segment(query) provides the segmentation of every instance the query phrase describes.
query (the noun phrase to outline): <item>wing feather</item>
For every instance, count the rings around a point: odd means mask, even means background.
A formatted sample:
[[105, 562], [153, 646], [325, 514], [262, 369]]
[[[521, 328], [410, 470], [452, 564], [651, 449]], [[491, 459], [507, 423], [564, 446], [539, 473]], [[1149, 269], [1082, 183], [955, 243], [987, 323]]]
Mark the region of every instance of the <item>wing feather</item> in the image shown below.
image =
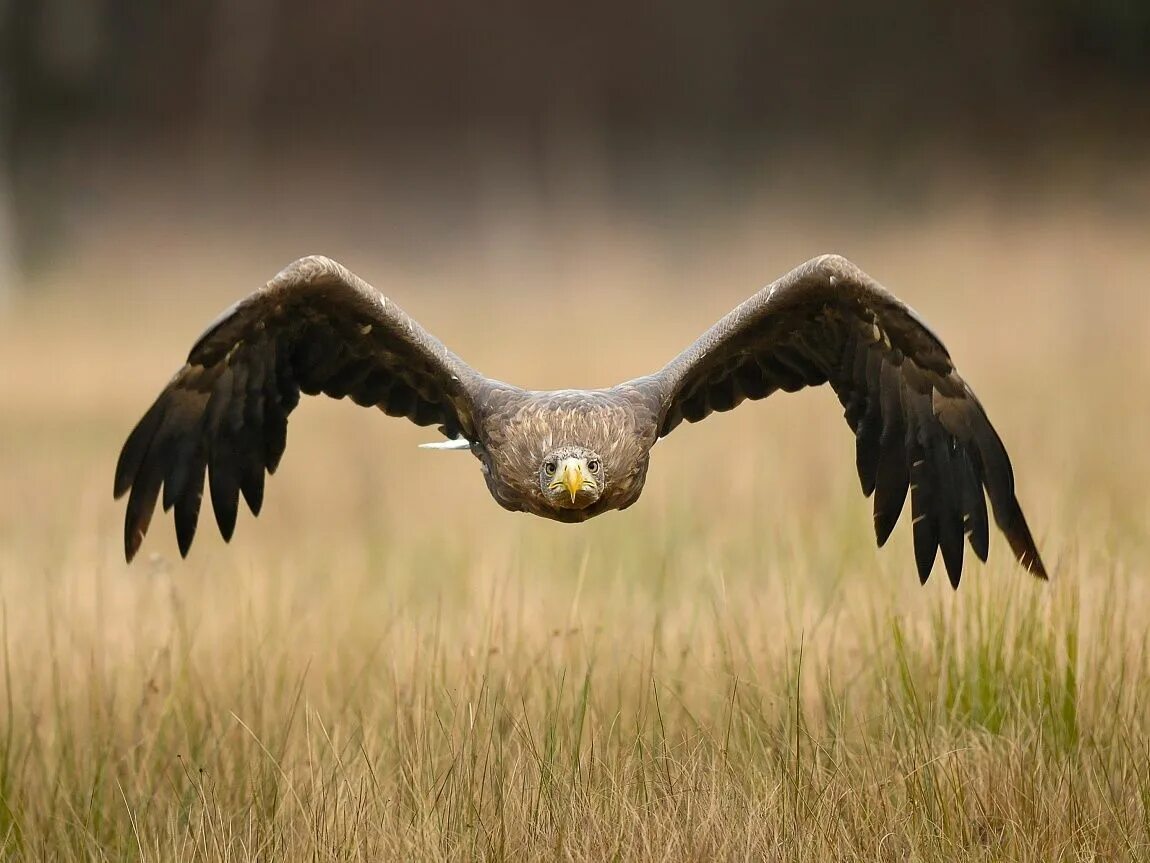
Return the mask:
[[883, 421], [881, 410], [881, 395], [880, 378], [883, 362], [882, 356], [877, 350], [870, 349], [865, 352], [864, 376], [855, 382], [861, 391], [865, 393], [865, 407], [854, 430], [856, 435], [856, 467], [864, 495], [868, 497], [874, 493], [879, 458]]
[[911, 474], [910, 489], [912, 504], [912, 531], [914, 555], [920, 582], [925, 584], [929, 577], [937, 554], [938, 540], [932, 488], [931, 476], [925, 465], [925, 453], [920, 443], [916, 442], [910, 446]]
[[935, 491], [937, 495], [937, 524], [940, 548], [948, 578], [956, 589], [960, 581], [963, 555], [963, 529], [964, 521], [960, 503], [962, 491], [959, 477], [952, 457], [951, 438], [933, 434], [931, 444], [932, 467], [935, 480]]
[[882, 413], [884, 420], [883, 430], [879, 442], [879, 456], [874, 481], [874, 520], [877, 543], [880, 547], [884, 545], [893, 529], [903, 508], [909, 485], [909, 468], [905, 452], [907, 436], [907, 425], [904, 419], [905, 412], [897, 370], [893, 363], [884, 362], [880, 380]]
[[125, 524], [125, 555], [130, 561], [137, 552], [159, 500], [165, 511], [173, 508], [180, 553], [186, 555], [195, 536], [206, 473], [216, 522], [225, 540], [233, 535], [240, 494], [256, 516], [263, 507], [265, 476], [276, 471], [285, 449], [288, 418], [302, 394], [323, 393], [408, 418], [421, 425], [439, 424], [449, 437], [475, 438], [477, 401], [487, 381], [366, 283], [332, 260], [316, 256], [297, 260], [259, 291], [236, 304], [217, 319], [194, 344], [187, 361], [128, 436], [116, 465], [114, 496], [129, 495]]
[[887, 541], [910, 495], [916, 567], [925, 582], [940, 548], [949, 579], [956, 588], [961, 576], [964, 534], [978, 558], [986, 560], [989, 538], [986, 498], [1017, 559], [1038, 578], [1047, 575], [1015, 494], [1013, 472], [1007, 452], [977, 398], [960, 376], [942, 342], [914, 312], [843, 257], [829, 255], [807, 262], [740, 305], [658, 373], [629, 383], [644, 390], [659, 407], [659, 434], [663, 437], [684, 421], [697, 422], [714, 411], [728, 410], [746, 398], [761, 399], [778, 390], [792, 391], [829, 382], [843, 406], [845, 419], [856, 437], [856, 466], [864, 495], [874, 496], [875, 537], [880, 547]]
[[964, 448], [961, 452], [962, 460], [962, 471], [965, 477], [963, 488], [963, 503], [964, 523], [971, 547], [980, 560], [985, 562], [988, 556], [989, 530], [985, 496], [983, 490], [978, 453]]

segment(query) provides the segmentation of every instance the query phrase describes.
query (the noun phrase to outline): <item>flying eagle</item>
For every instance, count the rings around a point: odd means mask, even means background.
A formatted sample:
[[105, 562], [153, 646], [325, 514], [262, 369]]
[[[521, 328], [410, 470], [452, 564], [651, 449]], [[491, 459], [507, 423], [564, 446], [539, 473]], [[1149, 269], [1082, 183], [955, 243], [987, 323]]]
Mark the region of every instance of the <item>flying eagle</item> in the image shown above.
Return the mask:
[[424, 426], [437, 425], [448, 441], [437, 446], [468, 448], [477, 459], [491, 494], [503, 508], [572, 523], [632, 505], [642, 492], [653, 444], [679, 426], [775, 393], [829, 383], [843, 405], [857, 444], [857, 468], [864, 494], [874, 497], [874, 526], [879, 547], [888, 539], [910, 492], [914, 551], [919, 577], [925, 583], [940, 548], [950, 582], [958, 587], [965, 535], [978, 558], [987, 560], [989, 532], [985, 494], [1017, 560], [1036, 577], [1047, 575], [1015, 494], [1013, 471], [1004, 445], [941, 342], [918, 315], [845, 258], [827, 255], [808, 261], [744, 301], [658, 372], [602, 390], [530, 391], [487, 378], [470, 367], [387, 298], [335, 261], [319, 256], [303, 257], [217, 319], [193, 346], [188, 358], [133, 430], [120, 452], [113, 489], [117, 498], [129, 492], [124, 539], [128, 562], [140, 548], [162, 488], [164, 511], [173, 508], [179, 550], [186, 556], [196, 531], [206, 472], [217, 525], [226, 541], [233, 534], [241, 492], [254, 515], [262, 508], [265, 472], [275, 472], [285, 448], [288, 417], [303, 394], [344, 398]]

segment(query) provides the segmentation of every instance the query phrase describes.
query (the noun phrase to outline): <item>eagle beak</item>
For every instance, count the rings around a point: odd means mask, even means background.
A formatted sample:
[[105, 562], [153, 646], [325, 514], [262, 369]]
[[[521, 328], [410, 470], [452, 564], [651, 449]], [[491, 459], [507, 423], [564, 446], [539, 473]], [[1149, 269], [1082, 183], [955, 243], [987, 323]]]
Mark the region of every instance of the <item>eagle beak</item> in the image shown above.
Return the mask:
[[588, 490], [593, 491], [597, 489], [598, 484], [592, 472], [588, 469], [586, 459], [575, 457], [569, 457], [560, 462], [549, 484], [549, 489], [554, 492], [565, 488], [569, 495], [572, 504], [576, 503], [579, 492]]
[[574, 503], [578, 493], [585, 485], [585, 480], [581, 463], [574, 460], [570, 460], [564, 463], [562, 482], [569, 493], [571, 502]]

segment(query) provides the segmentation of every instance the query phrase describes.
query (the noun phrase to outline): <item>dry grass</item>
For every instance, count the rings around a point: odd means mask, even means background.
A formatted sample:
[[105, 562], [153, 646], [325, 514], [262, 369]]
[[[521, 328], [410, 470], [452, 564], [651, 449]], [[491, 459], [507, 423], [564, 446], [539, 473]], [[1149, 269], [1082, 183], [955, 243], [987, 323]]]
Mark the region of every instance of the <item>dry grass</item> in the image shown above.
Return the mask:
[[[493, 258], [477, 247], [395, 268], [367, 246], [313, 243], [287, 251], [256, 228], [225, 235], [205, 222], [182, 244], [121, 213], [49, 280], [45, 297], [0, 320], [0, 591], [3, 637], [0, 743], [0, 845], [7, 860], [348, 860], [431, 859], [1150, 860], [1150, 657], [1146, 643], [1150, 458], [1143, 439], [1150, 420], [1145, 273], [1150, 270], [1147, 218], [1064, 201], [1014, 213], [972, 200], [941, 212], [867, 220], [753, 207], [704, 230], [644, 231], [617, 215], [606, 222], [534, 226]], [[243, 518], [230, 548], [205, 523], [188, 562], [178, 561], [169, 520], [157, 521], [136, 566], [120, 560], [120, 506], [110, 501], [111, 469], [121, 439], [213, 311], [297, 253], [324, 250], [346, 259], [487, 373], [535, 385], [603, 384], [659, 364], [752, 288], [802, 258], [833, 248], [852, 256], [911, 302], [943, 333], [1014, 453], [1022, 499], [1055, 578], [1045, 586], [1020, 573], [999, 540], [986, 567], [968, 565], [962, 590], [953, 594], [940, 573], [919, 589], [905, 522], [886, 550], [875, 552], [838, 405], [827, 392], [773, 399], [680, 431], [657, 448], [649, 486], [638, 507], [577, 528], [506, 514], [490, 501], [470, 456], [415, 451], [426, 432], [341, 404], [310, 402], [293, 418], [291, 446], [260, 519]], [[570, 302], [622, 310], [600, 323], [602, 348], [578, 358], [550, 348], [546, 310]], [[129, 229], [162, 252], [117, 260]], [[471, 313], [488, 301], [515, 318]], [[211, 250], [211, 263], [193, 266], [196, 245]]]

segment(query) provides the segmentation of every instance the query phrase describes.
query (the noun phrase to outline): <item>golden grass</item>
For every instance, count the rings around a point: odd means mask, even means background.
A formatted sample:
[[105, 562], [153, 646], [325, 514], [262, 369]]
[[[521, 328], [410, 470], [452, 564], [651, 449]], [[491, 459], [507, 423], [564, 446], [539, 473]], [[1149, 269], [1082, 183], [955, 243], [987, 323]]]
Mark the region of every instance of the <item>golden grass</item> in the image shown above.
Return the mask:
[[[641, 229], [616, 214], [583, 225], [540, 226], [495, 261], [467, 250], [396, 268], [366, 246], [281, 248], [200, 228], [211, 266], [195, 262], [192, 241], [124, 259], [122, 238], [111, 228], [0, 324], [0, 594], [3, 634], [0, 752], [0, 845], [7, 860], [745, 859], [752, 860], [1150, 860], [1150, 657], [1146, 651], [1150, 386], [1145, 275], [1150, 268], [1148, 220], [1065, 202], [1014, 213], [976, 202], [915, 216], [862, 221], [759, 207], [731, 215], [701, 240]], [[986, 405], [1014, 456], [1022, 500], [1054, 578], [1045, 586], [1025, 576], [996, 538], [988, 566], [967, 565], [962, 590], [952, 593], [939, 566], [926, 589], [916, 584], [907, 524], [878, 552], [853, 470], [853, 447], [832, 394], [783, 395], [682, 430], [657, 447], [648, 488], [636, 507], [575, 528], [503, 512], [490, 500], [471, 456], [416, 451], [428, 432], [341, 404], [308, 401], [293, 418], [289, 450], [258, 521], [243, 516], [231, 547], [217, 539], [208, 509], [190, 559], [178, 560], [169, 518], [157, 518], [137, 565], [124, 566], [120, 549], [122, 506], [110, 500], [111, 472], [121, 439], [213, 313], [297, 253], [329, 250], [383, 289], [483, 371], [531, 386], [605, 384], [658, 366], [749, 291], [811, 254], [833, 249], [848, 254], [920, 310], [941, 333]], [[591, 353], [574, 357], [551, 346], [545, 321], [559, 303], [589, 309], [601, 341]], [[162, 230], [136, 223], [141, 245], [164, 248]]]

